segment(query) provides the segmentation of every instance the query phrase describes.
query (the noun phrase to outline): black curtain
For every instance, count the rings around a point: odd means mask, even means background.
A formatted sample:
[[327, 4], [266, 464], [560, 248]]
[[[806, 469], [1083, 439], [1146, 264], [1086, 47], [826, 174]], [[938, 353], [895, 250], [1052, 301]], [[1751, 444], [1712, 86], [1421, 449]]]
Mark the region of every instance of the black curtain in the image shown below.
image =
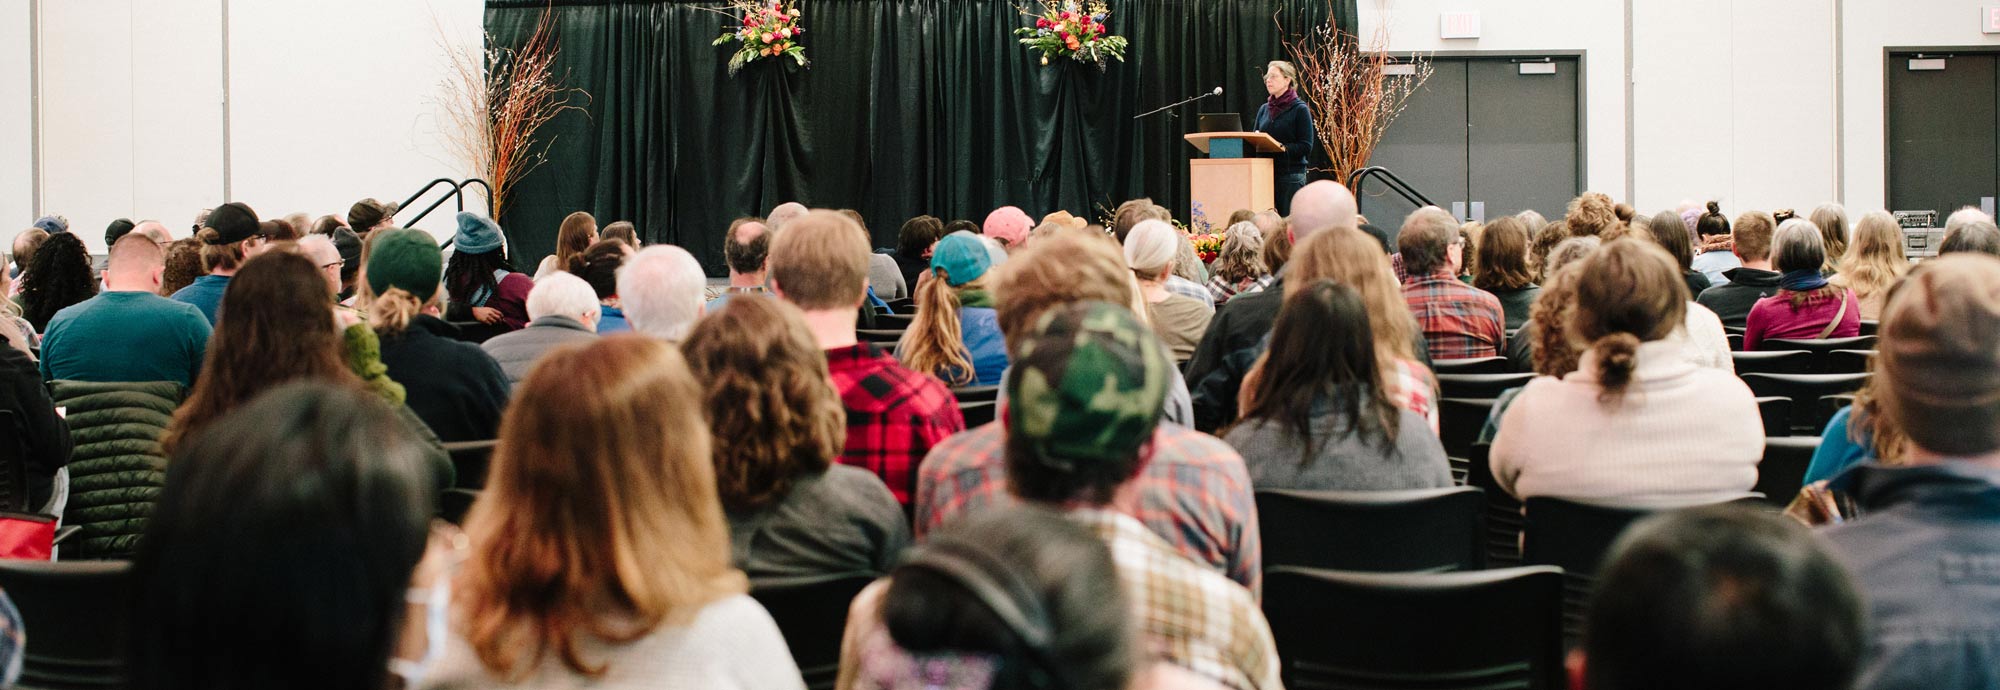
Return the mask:
[[[1125, 62], [1110, 61], [1104, 71], [1065, 59], [1046, 66], [1011, 34], [1031, 21], [1020, 12], [1027, 0], [808, 0], [800, 4], [810, 69], [793, 69], [767, 58], [729, 76], [727, 47], [710, 44], [731, 22], [720, 3], [594, 0], [488, 0], [484, 23], [493, 41], [509, 47], [525, 40], [545, 12], [551, 12], [561, 54], [555, 68], [591, 96], [587, 106], [547, 124], [547, 163], [518, 182], [501, 220], [517, 253], [515, 265], [532, 265], [551, 250], [561, 217], [581, 208], [605, 222], [633, 220], [645, 241], [685, 246], [715, 275], [722, 275], [721, 234], [733, 217], [762, 214], [783, 201], [857, 210], [867, 219], [876, 247], [893, 247], [901, 221], [922, 213], [978, 221], [999, 205], [1017, 205], [1036, 217], [1059, 209], [1095, 219], [1125, 199], [1146, 195], [1188, 220], [1187, 160], [1195, 153], [1180, 137], [1195, 128], [1196, 112], [1239, 112], [1247, 123], [1265, 96], [1260, 78], [1266, 61], [1283, 58], [1277, 26], [1301, 31], [1332, 16], [1337, 26], [1352, 30], [1357, 0], [1109, 0], [1111, 31], [1132, 41]], [[1132, 116], [1218, 86], [1226, 94], [1136, 122]], [[1208, 210], [1218, 226], [1232, 209]]]

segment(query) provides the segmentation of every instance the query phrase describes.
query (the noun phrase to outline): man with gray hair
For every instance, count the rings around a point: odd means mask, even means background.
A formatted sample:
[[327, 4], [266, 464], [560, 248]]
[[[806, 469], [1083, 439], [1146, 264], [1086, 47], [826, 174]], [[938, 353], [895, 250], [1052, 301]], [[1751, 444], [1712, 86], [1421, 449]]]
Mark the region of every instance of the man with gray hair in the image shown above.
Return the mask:
[[[2000, 227], [1975, 209], [1968, 208], [1954, 214], [1938, 250], [1940, 255], [1961, 252], [1977, 252], [2000, 257]], [[1978, 217], [1959, 218], [1968, 211], [1973, 212]]]
[[599, 301], [594, 289], [581, 278], [563, 271], [556, 271], [537, 280], [526, 301], [526, 309], [531, 321], [520, 330], [493, 337], [482, 344], [481, 348], [496, 360], [511, 383], [518, 384], [541, 357], [559, 347], [597, 339], [596, 327], [600, 317]]
[[332, 239], [325, 235], [309, 235], [300, 239], [297, 244], [300, 252], [312, 261], [329, 284], [329, 295], [339, 295], [342, 287], [342, 270], [345, 264], [344, 260]]
[[655, 245], [640, 251], [618, 272], [617, 285], [624, 312], [634, 331], [675, 343], [683, 339], [693, 324], [704, 312], [703, 293], [706, 277], [698, 261], [684, 249], [670, 245]]
[[1436, 207], [1424, 207], [1412, 213], [1406, 220], [1398, 236], [1398, 246], [1407, 275], [1403, 288], [1404, 296], [1422, 331], [1432, 360], [1468, 359], [1497, 356], [1504, 350], [1505, 338], [1501, 304], [1494, 295], [1465, 284], [1456, 277], [1463, 263], [1464, 242], [1457, 222], [1450, 214]]

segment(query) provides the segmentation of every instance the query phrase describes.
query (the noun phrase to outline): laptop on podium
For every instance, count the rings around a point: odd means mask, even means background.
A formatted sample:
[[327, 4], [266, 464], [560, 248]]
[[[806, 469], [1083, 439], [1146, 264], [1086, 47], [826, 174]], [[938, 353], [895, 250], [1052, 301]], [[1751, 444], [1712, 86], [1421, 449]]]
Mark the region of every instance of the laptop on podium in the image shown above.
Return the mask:
[[1226, 132], [1238, 132], [1243, 131], [1240, 115], [1236, 113], [1200, 113], [1198, 117], [1198, 132], [1203, 133]]

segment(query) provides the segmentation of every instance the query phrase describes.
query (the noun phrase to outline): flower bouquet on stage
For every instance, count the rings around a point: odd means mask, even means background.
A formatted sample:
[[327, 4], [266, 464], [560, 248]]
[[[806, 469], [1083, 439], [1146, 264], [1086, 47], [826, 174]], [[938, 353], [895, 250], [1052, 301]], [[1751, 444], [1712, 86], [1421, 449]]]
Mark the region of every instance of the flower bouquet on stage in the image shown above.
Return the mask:
[[743, 67], [760, 59], [783, 56], [791, 57], [801, 68], [809, 64], [798, 38], [806, 31], [800, 24], [801, 12], [797, 7], [774, 0], [766, 4], [760, 0], [746, 0], [732, 3], [732, 8], [741, 14], [741, 27], [724, 34], [714, 40], [713, 45], [722, 45], [734, 41], [742, 44], [728, 63], [729, 74], [734, 75]]
[[1102, 3], [1097, 1], [1087, 6], [1077, 0], [1043, 0], [1040, 14], [1023, 11], [1027, 15], [1035, 17], [1034, 26], [1016, 29], [1015, 35], [1020, 36], [1019, 43], [1042, 52], [1041, 65], [1048, 65], [1051, 58], [1068, 58], [1081, 62], [1094, 64], [1103, 71], [1108, 57], [1123, 61], [1128, 42], [1124, 37], [1109, 35], [1106, 22], [1110, 10]]

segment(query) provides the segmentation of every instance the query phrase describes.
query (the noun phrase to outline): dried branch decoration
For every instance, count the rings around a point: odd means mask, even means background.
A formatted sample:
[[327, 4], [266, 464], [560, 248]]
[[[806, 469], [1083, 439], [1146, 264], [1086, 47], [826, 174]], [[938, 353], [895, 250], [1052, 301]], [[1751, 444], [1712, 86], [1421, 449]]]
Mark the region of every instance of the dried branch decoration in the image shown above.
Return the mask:
[[[1332, 166], [1324, 170], [1344, 183], [1352, 172], [1365, 166], [1388, 127], [1433, 71], [1429, 58], [1415, 55], [1404, 63], [1389, 55], [1387, 25], [1379, 26], [1364, 49], [1356, 36], [1333, 25], [1334, 8], [1329, 0], [1325, 22], [1296, 34], [1285, 30], [1282, 20], [1278, 21], [1282, 44], [1298, 71], [1297, 90], [1312, 112], [1317, 137]], [[1384, 66], [1405, 63], [1412, 69], [1408, 75], [1385, 75]]]
[[583, 110], [576, 101], [587, 103], [590, 97], [584, 90], [566, 86], [567, 74], [555, 75], [554, 66], [560, 51], [554, 36], [552, 9], [545, 9], [529, 38], [518, 48], [501, 47], [495, 36], [487, 33], [483, 51], [446, 45], [452, 68], [440, 87], [440, 101], [444, 111], [446, 145], [491, 185], [494, 216], [500, 216], [515, 184], [546, 161], [546, 152], [555, 139], [537, 140], [538, 130], [566, 110]]

